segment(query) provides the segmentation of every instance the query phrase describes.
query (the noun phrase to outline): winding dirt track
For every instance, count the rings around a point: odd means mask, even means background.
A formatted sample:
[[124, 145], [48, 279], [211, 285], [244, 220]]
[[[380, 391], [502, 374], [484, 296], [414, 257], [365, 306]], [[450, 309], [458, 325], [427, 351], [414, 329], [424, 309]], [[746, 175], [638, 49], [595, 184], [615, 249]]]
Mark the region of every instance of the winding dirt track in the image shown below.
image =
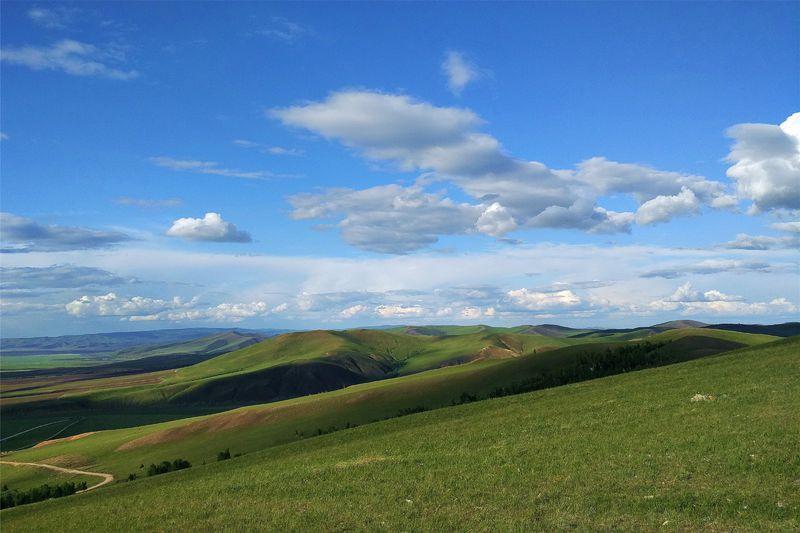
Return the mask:
[[68, 474], [85, 475], [103, 478], [103, 480], [97, 484], [75, 493], [87, 492], [98, 488], [114, 481], [114, 477], [112, 474], [84, 471], [37, 463], [33, 463], [9, 461], [0, 461], [0, 464], [4, 464], [12, 466], [29, 466], [43, 468]]

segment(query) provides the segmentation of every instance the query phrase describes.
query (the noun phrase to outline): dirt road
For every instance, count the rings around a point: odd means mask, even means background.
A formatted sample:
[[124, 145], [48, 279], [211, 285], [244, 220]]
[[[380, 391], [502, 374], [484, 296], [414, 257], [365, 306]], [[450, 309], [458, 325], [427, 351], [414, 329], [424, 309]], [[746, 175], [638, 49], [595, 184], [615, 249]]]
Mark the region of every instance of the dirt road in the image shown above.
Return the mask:
[[12, 466], [27, 466], [43, 468], [63, 473], [99, 477], [103, 479], [102, 481], [97, 484], [80, 491], [77, 491], [78, 493], [90, 491], [98, 488], [114, 481], [114, 477], [112, 474], [84, 471], [37, 463], [33, 463], [9, 461], [0, 461], [0, 464], [4, 464]]

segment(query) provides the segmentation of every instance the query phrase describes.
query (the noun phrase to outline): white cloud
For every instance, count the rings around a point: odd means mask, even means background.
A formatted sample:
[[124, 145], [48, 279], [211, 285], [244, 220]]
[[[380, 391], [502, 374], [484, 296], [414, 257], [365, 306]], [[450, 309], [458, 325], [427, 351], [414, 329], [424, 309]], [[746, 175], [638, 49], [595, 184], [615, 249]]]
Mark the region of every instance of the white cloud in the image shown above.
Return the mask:
[[170, 311], [156, 315], [154, 319], [174, 321], [193, 321], [230, 322], [239, 322], [246, 319], [269, 314], [274, 311], [270, 309], [267, 303], [262, 301], [257, 301], [248, 303], [223, 303], [203, 309], [179, 310]]
[[4, 296], [12, 295], [18, 297], [29, 293], [46, 291], [52, 289], [64, 289], [94, 287], [104, 287], [137, 282], [135, 278], [125, 278], [103, 269], [66, 264], [56, 264], [45, 267], [0, 267], [0, 290]]
[[770, 224], [772, 228], [781, 231], [789, 232], [794, 233], [800, 233], [800, 221], [792, 221], [788, 222], [783, 222]]
[[640, 274], [644, 278], [659, 278], [672, 279], [692, 274], [708, 275], [726, 272], [738, 273], [743, 274], [748, 273], [768, 273], [773, 271], [773, 267], [770, 263], [762, 261], [751, 261], [732, 259], [711, 259], [701, 261], [697, 263], [679, 265], [671, 267], [662, 267]]
[[470, 83], [479, 78], [479, 72], [474, 65], [465, 58], [460, 52], [454, 51], [448, 51], [442, 64], [442, 70], [447, 78], [447, 83], [450, 90], [454, 95], [459, 96], [465, 87]]
[[217, 213], [209, 212], [202, 218], [180, 218], [174, 221], [171, 227], [167, 230], [166, 235], [194, 241], [229, 242], [236, 242], [243, 243], [252, 241], [251, 236], [245, 231], [238, 230], [235, 225], [222, 219], [221, 215]]
[[0, 132], [0, 140], [4, 141], [5, 140], [9, 140], [10, 138], [11, 137], [7, 134], [3, 132]]
[[644, 225], [668, 221], [676, 216], [683, 216], [691, 214], [696, 214], [700, 212], [700, 202], [692, 190], [684, 187], [679, 194], [668, 196], [658, 196], [645, 202], [637, 209], [635, 217], [636, 223]]
[[526, 288], [522, 288], [508, 291], [507, 295], [512, 303], [525, 309], [532, 310], [555, 309], [555, 308], [572, 307], [579, 305], [581, 301], [580, 297], [570, 290], [564, 290], [552, 292], [543, 292], [533, 291]]
[[497, 237], [503, 236], [517, 228], [517, 224], [513, 217], [509, 214], [507, 209], [497, 202], [494, 202], [485, 209], [476, 222], [475, 226], [478, 231], [485, 234]]
[[369, 309], [366, 305], [361, 304], [357, 304], [344, 309], [339, 313], [342, 318], [348, 319], [360, 314], [366, 313]]
[[312, 28], [287, 19], [282, 17], [272, 17], [270, 26], [256, 30], [254, 33], [287, 43], [293, 43], [304, 37], [313, 36], [315, 33]]
[[262, 153], [274, 155], [296, 156], [300, 156], [305, 153], [303, 150], [294, 148], [289, 148], [278, 146], [271, 146], [244, 139], [237, 139], [232, 142], [241, 147], [251, 149], [256, 149]]
[[196, 304], [196, 300], [185, 301], [178, 297], [168, 300], [138, 296], [128, 298], [120, 297], [113, 291], [104, 295], [96, 296], [85, 295], [66, 304], [65, 308], [68, 314], [76, 316], [129, 316], [150, 314], [162, 312], [168, 310], [192, 307]]
[[[541, 244], [499, 248], [488, 252], [351, 257], [283, 256], [192, 251], [141, 245], [92, 253], [81, 251], [11, 254], [4, 257], [4, 268], [48, 267], [56, 263], [68, 263], [110, 271], [122, 279], [158, 280], [158, 287], [137, 283], [146, 297], [155, 297], [168, 286], [171, 293], [157, 298], [169, 302], [176, 294], [186, 303], [199, 294], [205, 303], [171, 311], [201, 311], [223, 303], [269, 302], [273, 307], [265, 314], [243, 319], [251, 327], [265, 327], [264, 316], [276, 327], [303, 328], [320, 327], [329, 322], [346, 322], [347, 327], [391, 323], [471, 323], [460, 314], [463, 308], [474, 307], [484, 311], [480, 320], [498, 324], [520, 324], [553, 321], [566, 325], [627, 327], [671, 320], [685, 308], [672, 302], [669, 310], [659, 310], [649, 303], [672, 296], [677, 285], [665, 276], [642, 278], [641, 273], [690, 265], [693, 271], [680, 278], [697, 286], [713, 277], [714, 286], [703, 288], [701, 294], [713, 288], [726, 295], [742, 296], [738, 304], [769, 303], [784, 296], [791, 305], [798, 305], [795, 249], [747, 250], [676, 248], [656, 246]], [[9, 335], [37, 334], [23, 318], [8, 318], [3, 325]], [[58, 304], [63, 316], [64, 303], [92, 293], [84, 291], [74, 296], [45, 295], [35, 304]], [[746, 322], [752, 308], [731, 305], [724, 321]], [[413, 308], [408, 316], [384, 317], [374, 312], [378, 306]], [[776, 321], [797, 319], [797, 315], [776, 303], [768, 315]], [[525, 292], [545, 294], [526, 298], [534, 309], [528, 309], [507, 295], [508, 291], [524, 289], [519, 298], [526, 304]], [[98, 328], [112, 318], [86, 316], [80, 321]], [[339, 314], [342, 310], [360, 305], [368, 310], [347, 319]], [[97, 285], [105, 293], [113, 291], [122, 299], [123, 284], [107, 288]], [[196, 319], [213, 323], [206, 313], [195, 313]], [[570, 293], [581, 300], [575, 305], [557, 305], [575, 300]], [[758, 272], [758, 277], [743, 276], [741, 272]], [[53, 323], [65, 321], [53, 312]], [[155, 318], [169, 323], [167, 313]], [[147, 311], [136, 316], [159, 314]], [[569, 291], [562, 296], [547, 294]]]
[[170, 157], [160, 156], [150, 158], [151, 162], [158, 166], [176, 171], [192, 172], [192, 173], [249, 179], [254, 179], [261, 180], [284, 176], [265, 171], [244, 171], [237, 169], [233, 169], [222, 167], [217, 162], [193, 160], [175, 159]]
[[78, 76], [89, 76], [100, 77], [118, 80], [128, 80], [138, 77], [139, 73], [135, 70], [123, 70], [108, 65], [119, 61], [120, 55], [118, 50], [101, 49], [93, 45], [69, 39], [64, 39], [46, 47], [31, 46], [13, 47], [5, 46], [0, 52], [0, 60], [11, 64], [25, 66], [33, 70], [48, 70], [59, 71]]
[[734, 164], [727, 170], [727, 175], [736, 182], [739, 197], [751, 200], [753, 213], [778, 209], [800, 210], [800, 113], [794, 113], [778, 126], [769, 124], [741, 124], [731, 127], [726, 133], [736, 141], [727, 159]]
[[483, 315], [480, 309], [476, 307], [464, 307], [460, 313], [461, 317], [470, 320], [478, 319]]
[[338, 225], [345, 241], [352, 245], [371, 251], [400, 254], [407, 253], [436, 242], [440, 234], [463, 234], [472, 230], [481, 212], [481, 207], [452, 201], [438, 194], [425, 193], [418, 187], [407, 188], [396, 185], [385, 185], [362, 190], [334, 189], [317, 194], [300, 194], [288, 198], [293, 207], [292, 217], [296, 219], [343, 217]]
[[116, 204], [146, 208], [174, 207], [182, 205], [183, 201], [179, 198], [155, 199], [124, 197], [120, 197], [115, 200]]
[[153, 298], [140, 296], [122, 297], [113, 292], [103, 295], [95, 296], [85, 295], [68, 303], [64, 307], [69, 315], [82, 318], [93, 317], [115, 317], [129, 321], [169, 321], [173, 322], [200, 321], [223, 323], [238, 322], [248, 319], [280, 312], [284, 310], [280, 305], [271, 309], [265, 301], [258, 301], [239, 303], [224, 302], [216, 305], [203, 307], [199, 306], [199, 298], [195, 297], [189, 300], [185, 300], [179, 297], [168, 299]]
[[375, 314], [382, 318], [395, 318], [418, 317], [424, 315], [424, 309], [420, 306], [416, 305], [412, 306], [392, 305], [380, 305], [375, 308]]
[[737, 235], [735, 240], [728, 242], [720, 246], [730, 249], [753, 250], [766, 250], [782, 248], [800, 248], [800, 236], [794, 235], [790, 236], [778, 237], [755, 235], [741, 233]]
[[[594, 233], [628, 232], [635, 221], [650, 223], [697, 212], [703, 203], [718, 207], [731, 207], [733, 200], [722, 184], [699, 176], [663, 171], [640, 165], [618, 163], [601, 158], [588, 159], [573, 170], [553, 170], [541, 163], [514, 158], [508, 154], [497, 140], [489, 135], [475, 131], [483, 122], [471, 110], [436, 106], [401, 95], [364, 91], [343, 91], [332, 94], [323, 101], [274, 110], [269, 113], [288, 126], [306, 129], [360, 151], [370, 159], [394, 163], [402, 170], [424, 172], [423, 176], [404, 193], [395, 190], [394, 194], [428, 194], [424, 188], [439, 180], [454, 183], [476, 201], [471, 204], [460, 204], [471, 212], [479, 209], [481, 220], [446, 225], [446, 232], [440, 226], [414, 221], [412, 227], [404, 227], [411, 219], [395, 219], [391, 225], [370, 222], [384, 220], [385, 206], [372, 213], [362, 206], [356, 210], [365, 223], [359, 225], [359, 232], [371, 234], [370, 240], [390, 241], [397, 236], [406, 242], [399, 246], [365, 247], [373, 250], [394, 253], [396, 247], [405, 252], [424, 247], [436, 241], [436, 234], [486, 233], [498, 237], [517, 227], [549, 227], [578, 229]], [[297, 195], [291, 199], [297, 218], [316, 218], [315, 213], [331, 213], [330, 195]], [[615, 212], [597, 205], [602, 196], [628, 194], [644, 208], [637, 218], [630, 212]], [[386, 192], [386, 185], [358, 191], [347, 190], [350, 196], [378, 196]], [[347, 220], [353, 212], [343, 207], [338, 214]], [[414, 239], [422, 226], [425, 237]], [[348, 243], [360, 246], [358, 242], [345, 236]], [[420, 216], [427, 207], [421, 207], [416, 214]]]
[[723, 293], [717, 290], [698, 291], [693, 288], [690, 282], [682, 285], [669, 297], [651, 302], [650, 307], [659, 311], [678, 311], [685, 315], [716, 315], [739, 316], [795, 313], [797, 310], [797, 306], [785, 298], [781, 297], [763, 302], [746, 302], [742, 297]]
[[29, 19], [38, 25], [50, 29], [65, 29], [73, 22], [79, 10], [63, 6], [54, 6], [50, 8], [38, 7], [30, 8], [26, 13]]

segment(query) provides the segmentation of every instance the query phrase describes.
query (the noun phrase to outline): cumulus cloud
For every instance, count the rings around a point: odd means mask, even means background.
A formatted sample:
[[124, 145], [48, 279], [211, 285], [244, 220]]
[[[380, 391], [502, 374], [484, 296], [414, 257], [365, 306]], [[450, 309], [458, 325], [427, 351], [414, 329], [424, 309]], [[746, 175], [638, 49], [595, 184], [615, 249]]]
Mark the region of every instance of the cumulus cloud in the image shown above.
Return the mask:
[[338, 314], [345, 319], [349, 319], [355, 316], [368, 312], [369, 308], [365, 305], [361, 304], [357, 304], [344, 309]]
[[296, 219], [343, 217], [338, 225], [345, 241], [354, 246], [374, 252], [401, 254], [410, 252], [436, 242], [440, 234], [464, 234], [472, 229], [481, 214], [480, 206], [454, 202], [440, 194], [426, 193], [416, 186], [408, 188], [397, 185], [385, 185], [362, 190], [344, 189], [333, 189], [317, 194], [301, 194], [290, 197], [289, 201], [293, 208], [292, 217]]
[[240, 243], [253, 242], [249, 232], [238, 230], [235, 225], [222, 219], [221, 214], [209, 212], [202, 218], [180, 218], [174, 221], [171, 227], [167, 230], [166, 235], [193, 241], [228, 242], [236, 242]]
[[442, 66], [442, 70], [447, 79], [448, 88], [454, 95], [459, 96], [465, 87], [470, 83], [479, 78], [479, 72], [475, 66], [465, 58], [462, 53], [455, 51], [448, 51], [445, 56]]
[[736, 182], [738, 197], [751, 200], [753, 213], [779, 209], [800, 210], [800, 113], [794, 113], [779, 125], [765, 124], [739, 124], [730, 128], [727, 133], [735, 142], [727, 160], [733, 164], [727, 171], [727, 175]]
[[174, 322], [201, 321], [225, 323], [236, 322], [273, 313], [278, 313], [284, 310], [280, 305], [272, 308], [264, 301], [242, 302], [226, 302], [209, 306], [201, 306], [197, 297], [187, 300], [177, 297], [170, 299], [163, 299], [139, 296], [123, 297], [111, 292], [106, 294], [97, 296], [85, 295], [70, 302], [65, 305], [66, 313], [76, 317], [117, 317], [123, 320], [135, 322], [140, 321], [170, 321]]
[[581, 298], [571, 290], [563, 290], [552, 292], [542, 292], [530, 290], [526, 288], [522, 288], [508, 291], [507, 296], [512, 303], [527, 310], [535, 310], [554, 309], [568, 307], [573, 307], [581, 304]]
[[644, 225], [669, 221], [672, 217], [699, 213], [701, 204], [693, 191], [684, 187], [679, 194], [668, 196], [658, 196], [645, 202], [637, 209], [635, 217], [636, 223]]
[[196, 321], [229, 322], [239, 322], [246, 319], [266, 315], [272, 312], [280, 312], [279, 306], [270, 310], [268, 303], [261, 301], [245, 303], [223, 303], [203, 309], [174, 310], [144, 317], [131, 317], [131, 320], [145, 320]]
[[120, 62], [120, 55], [119, 50], [111, 49], [102, 49], [93, 45], [69, 39], [65, 39], [48, 46], [23, 46], [19, 47], [5, 46], [0, 51], [0, 60], [9, 64], [25, 66], [33, 70], [47, 70], [58, 71], [77, 76], [89, 76], [106, 78], [118, 80], [130, 80], [140, 76], [136, 70], [124, 70], [109, 65]]
[[495, 201], [487, 207], [480, 216], [475, 224], [476, 229], [480, 232], [489, 235], [497, 237], [501, 237], [517, 228], [516, 222], [505, 207]]
[[[396, 248], [406, 252], [434, 243], [436, 234], [485, 233], [499, 238], [516, 228], [537, 227], [571, 228], [596, 233], [628, 232], [633, 223], [655, 223], [675, 216], [696, 213], [704, 203], [716, 207], [731, 207], [732, 201], [723, 184], [699, 176], [663, 171], [640, 165], [618, 163], [601, 158], [592, 158], [569, 170], [553, 170], [541, 163], [519, 159], [508, 154], [496, 138], [477, 131], [483, 121], [469, 109], [436, 106], [402, 95], [365, 91], [340, 91], [322, 101], [273, 110], [269, 113], [288, 126], [306, 129], [360, 151], [369, 159], [393, 163], [402, 170], [423, 172], [423, 176], [407, 189], [418, 195], [430, 194], [424, 188], [437, 181], [450, 181], [474, 199], [474, 203], [460, 204], [468, 213], [481, 212], [468, 225], [461, 220], [455, 229], [451, 223], [444, 232], [438, 223], [428, 225], [419, 220], [396, 219], [391, 227], [379, 224], [370, 225], [371, 220], [382, 220], [382, 214], [357, 209], [366, 222], [358, 231], [371, 234], [370, 240], [390, 241], [397, 237], [407, 240], [401, 246], [381, 247], [391, 253]], [[315, 213], [330, 213], [330, 195], [298, 195], [291, 200], [298, 218], [316, 218]], [[639, 213], [615, 212], [597, 205], [602, 196], [624, 194], [633, 197], [641, 206]], [[385, 193], [386, 185], [359, 191], [348, 191], [348, 195], [377, 196]], [[422, 228], [423, 238], [407, 238]], [[340, 210], [339, 215], [347, 220], [352, 211]], [[429, 206], [436, 210], [445, 197]], [[405, 231], [405, 223], [416, 226]]]
[[789, 232], [794, 233], [800, 233], [800, 221], [792, 221], [788, 222], [783, 222], [770, 224], [772, 228], [781, 231]]
[[188, 172], [200, 174], [261, 180], [281, 176], [267, 171], [244, 171], [236, 169], [221, 167], [218, 162], [194, 160], [178, 159], [162, 156], [149, 158], [151, 162], [158, 166], [172, 170]]
[[113, 291], [104, 295], [95, 296], [85, 295], [66, 304], [65, 308], [68, 314], [75, 316], [125, 316], [148, 315], [169, 310], [193, 307], [197, 303], [196, 299], [185, 301], [178, 297], [174, 297], [170, 300], [137, 296], [128, 298], [120, 297]]
[[0, 242], [2, 246], [0, 253], [22, 253], [38, 251], [48, 252], [53, 251], [77, 250], [109, 247], [124, 242], [132, 240], [130, 236], [122, 232], [97, 230], [79, 227], [40, 224], [34, 220], [9, 213], [0, 213]]
[[685, 315], [723, 315], [734, 316], [780, 314], [791, 313], [798, 311], [796, 305], [782, 297], [763, 302], [746, 302], [742, 297], [723, 293], [717, 290], [711, 290], [703, 291], [695, 290], [691, 284], [687, 282], [676, 289], [674, 293], [669, 297], [651, 302], [650, 307], [659, 311], [679, 311]]

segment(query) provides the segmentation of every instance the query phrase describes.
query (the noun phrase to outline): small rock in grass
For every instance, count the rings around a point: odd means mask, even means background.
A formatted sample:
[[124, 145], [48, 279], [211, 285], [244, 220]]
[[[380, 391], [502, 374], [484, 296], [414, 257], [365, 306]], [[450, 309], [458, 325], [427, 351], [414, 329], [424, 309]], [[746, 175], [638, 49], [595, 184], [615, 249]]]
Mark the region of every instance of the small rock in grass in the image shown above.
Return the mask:
[[712, 401], [714, 400], [714, 396], [708, 394], [704, 394], [698, 393], [691, 397], [690, 401], [693, 402], [708, 401]]

